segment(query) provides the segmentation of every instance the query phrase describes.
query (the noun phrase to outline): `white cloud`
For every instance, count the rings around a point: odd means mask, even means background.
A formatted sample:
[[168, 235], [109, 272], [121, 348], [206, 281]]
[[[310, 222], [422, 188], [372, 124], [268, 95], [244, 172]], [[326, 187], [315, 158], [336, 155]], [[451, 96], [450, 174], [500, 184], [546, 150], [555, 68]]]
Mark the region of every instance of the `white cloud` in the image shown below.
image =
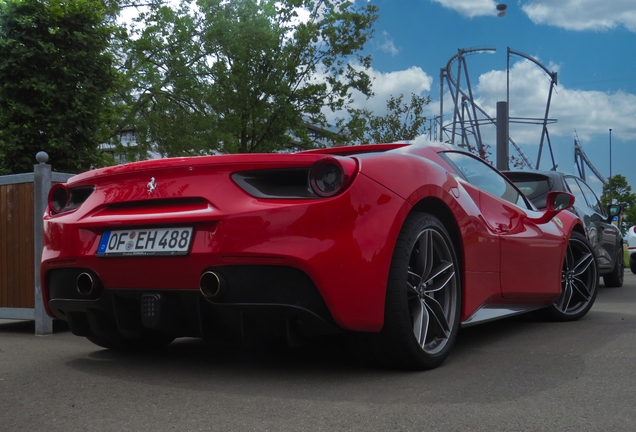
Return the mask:
[[622, 25], [632, 32], [636, 32], [636, 2], [632, 0], [614, 0], [610, 1], [594, 0], [530, 0], [523, 5], [522, 9], [535, 24], [544, 24], [563, 28], [569, 30], [594, 30], [599, 31], [611, 29]]
[[620, 131], [620, 140], [632, 140], [636, 139], [636, 100], [636, 95], [622, 92], [609, 93], [597, 91], [585, 91], [564, 89], [560, 97], [555, 103], [555, 111], [561, 115], [565, 122], [575, 127], [581, 140], [586, 141], [590, 139], [592, 135], [599, 134], [607, 135], [609, 126]]
[[454, 10], [464, 16], [470, 18], [478, 16], [496, 16], [497, 14], [496, 5], [499, 3], [492, 0], [431, 0], [447, 8]]
[[[384, 115], [386, 112], [386, 101], [392, 96], [404, 95], [406, 100], [410, 101], [410, 97], [411, 93], [427, 96], [430, 92], [433, 78], [426, 73], [419, 67], [414, 66], [406, 70], [384, 73], [371, 68], [366, 71], [373, 81], [372, 88], [374, 96], [368, 99], [363, 95], [356, 91], [352, 91], [354, 100], [352, 107], [360, 109], [364, 108], [370, 110], [376, 115]], [[334, 121], [335, 117], [342, 116], [342, 112], [333, 113], [329, 110], [324, 111], [329, 121]], [[362, 66], [354, 66], [358, 69]]]
[[395, 47], [393, 39], [388, 32], [384, 31], [382, 34], [382, 38], [377, 44], [379, 50], [383, 52], [389, 53], [392, 57], [399, 53], [399, 49]]
[[[558, 123], [547, 125], [551, 137], [572, 137], [576, 129], [581, 142], [589, 142], [601, 137], [605, 140], [610, 127], [619, 132], [615, 137], [622, 141], [636, 140], [636, 95], [619, 91], [615, 92], [587, 91], [570, 88], [558, 85], [553, 93], [549, 114], [549, 118], [556, 119]], [[545, 72], [530, 61], [525, 60], [514, 63], [510, 72], [510, 117], [533, 118], [544, 118], [550, 83], [550, 79]], [[496, 101], [505, 100], [506, 90], [506, 71], [494, 70], [480, 75], [475, 91], [478, 96], [477, 103], [493, 117], [496, 117]], [[514, 140], [521, 144], [532, 144], [537, 145], [540, 141], [541, 125], [520, 125], [510, 124], [510, 131]], [[557, 65], [549, 65], [548, 69], [558, 71]]]
[[[632, 32], [636, 32], [636, 0], [614, 0], [610, 1], [596, 0], [517, 0], [521, 4], [521, 8], [533, 23], [554, 26], [576, 31], [589, 30], [601, 31], [623, 26]], [[497, 16], [496, 6], [501, 2], [492, 0], [430, 0], [471, 19], [478, 16]]]
[[433, 78], [424, 72], [420, 67], [413, 66], [406, 70], [384, 73], [371, 69], [367, 72], [373, 79], [373, 90], [375, 94], [375, 99], [382, 99], [382, 106], [385, 106], [386, 101], [391, 95], [396, 96], [399, 94], [409, 95], [412, 93], [419, 95], [430, 92]]

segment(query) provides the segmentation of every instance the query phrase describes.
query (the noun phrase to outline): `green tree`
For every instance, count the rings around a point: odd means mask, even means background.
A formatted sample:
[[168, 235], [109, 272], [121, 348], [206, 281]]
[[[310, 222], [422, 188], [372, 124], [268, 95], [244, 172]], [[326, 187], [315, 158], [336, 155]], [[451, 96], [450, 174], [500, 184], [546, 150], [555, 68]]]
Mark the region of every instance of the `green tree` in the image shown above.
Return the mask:
[[627, 228], [633, 225], [636, 225], [636, 194], [632, 192], [632, 188], [628, 183], [626, 178], [622, 175], [618, 174], [610, 178], [607, 184], [603, 185], [603, 193], [601, 199], [602, 204], [606, 206], [610, 204], [620, 204], [623, 208], [623, 213], [621, 230], [625, 233]]
[[137, 27], [131, 30], [132, 37], [122, 46], [126, 53], [125, 68], [132, 84], [127, 114], [120, 126], [133, 125], [138, 133], [140, 158], [153, 145], [163, 155], [199, 154], [214, 152], [232, 153], [263, 152], [309, 148], [314, 145], [305, 125], [310, 124], [327, 129], [328, 125], [322, 109], [343, 110], [351, 103], [351, 91], [355, 89], [367, 96], [371, 96], [371, 80], [365, 72], [370, 66], [370, 58], [360, 53], [371, 36], [377, 8], [367, 3], [360, 8], [347, 1], [273, 0], [198, 0], [196, 9], [185, 0], [175, 9], [153, 0], [148, 12], [140, 15]]
[[14, 173], [32, 171], [35, 154], [41, 150], [47, 151], [57, 171], [80, 172], [100, 163], [98, 145], [105, 136], [105, 117], [108, 113], [108, 98], [114, 79], [111, 55], [107, 53], [111, 29], [106, 23], [100, 0], [5, 0], [0, 3], [0, 152], [5, 170]]
[[123, 151], [145, 160], [148, 150], [157, 150], [164, 156], [196, 155], [209, 152], [209, 143], [218, 141], [214, 125], [206, 99], [211, 97], [212, 91], [206, 56], [201, 44], [196, 14], [190, 12], [188, 3], [184, 2], [174, 9], [160, 1], [152, 1], [147, 11], [137, 16], [135, 27], [129, 32], [121, 32], [113, 48], [123, 60], [119, 67], [126, 78], [125, 85], [120, 86], [116, 106], [121, 115], [119, 123], [113, 130], [110, 141], [118, 146], [117, 138], [120, 131], [133, 128], [136, 133], [137, 145], [135, 149], [118, 147]]
[[391, 96], [386, 105], [387, 114], [383, 116], [374, 115], [369, 109], [353, 109], [349, 110], [350, 118], [346, 121], [340, 121], [340, 126], [344, 128], [342, 134], [346, 136], [349, 142], [366, 143], [388, 143], [400, 140], [412, 140], [426, 132], [426, 118], [423, 114], [424, 107], [430, 103], [430, 97], [426, 97], [412, 94], [410, 103], [405, 103], [403, 93], [398, 96]]

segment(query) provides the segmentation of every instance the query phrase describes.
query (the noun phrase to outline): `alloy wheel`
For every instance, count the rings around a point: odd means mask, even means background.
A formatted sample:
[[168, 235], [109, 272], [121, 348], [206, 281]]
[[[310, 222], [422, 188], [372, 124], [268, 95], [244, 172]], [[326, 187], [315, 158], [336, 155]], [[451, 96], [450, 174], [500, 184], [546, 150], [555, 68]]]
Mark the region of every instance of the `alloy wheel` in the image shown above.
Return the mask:
[[420, 232], [410, 255], [407, 280], [407, 292], [408, 306], [411, 317], [413, 332], [421, 348], [428, 354], [434, 354], [442, 350], [448, 341], [452, 331], [452, 319], [455, 315], [458, 304], [456, 285], [458, 281], [453, 255], [446, 239], [435, 228], [427, 228]]
[[590, 302], [594, 300], [598, 281], [598, 274], [596, 262], [593, 252], [589, 246], [589, 243], [576, 237], [572, 237], [568, 243], [562, 271], [562, 294], [554, 305], [560, 312], [566, 315], [575, 315], [586, 309]]

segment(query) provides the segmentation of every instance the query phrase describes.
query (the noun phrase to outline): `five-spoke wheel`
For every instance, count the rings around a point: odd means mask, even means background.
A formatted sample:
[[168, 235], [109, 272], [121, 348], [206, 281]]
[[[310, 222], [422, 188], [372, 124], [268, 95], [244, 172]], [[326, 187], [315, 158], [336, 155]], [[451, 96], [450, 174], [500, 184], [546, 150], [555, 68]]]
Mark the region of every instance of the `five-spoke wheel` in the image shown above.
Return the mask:
[[457, 291], [453, 285], [457, 282], [454, 260], [449, 244], [441, 232], [431, 226], [421, 231], [411, 252], [406, 285], [409, 312], [412, 322], [414, 335], [419, 344], [425, 352], [433, 354], [442, 350], [448, 341], [451, 333], [451, 325], [449, 321], [454, 317], [457, 306]]
[[385, 324], [377, 339], [382, 357], [391, 364], [409, 368], [427, 369], [436, 367], [443, 362], [454, 342], [459, 325], [461, 298], [461, 288], [460, 273], [453, 244], [445, 227], [436, 217], [426, 213], [413, 213], [406, 219], [397, 241], [394, 253], [387, 287], [385, 313]]
[[562, 294], [558, 299], [548, 310], [551, 317], [559, 321], [571, 321], [579, 319], [589, 311], [593, 304], [597, 295], [599, 279], [597, 261], [591, 243], [581, 234], [573, 232], [569, 240], [562, 269]]

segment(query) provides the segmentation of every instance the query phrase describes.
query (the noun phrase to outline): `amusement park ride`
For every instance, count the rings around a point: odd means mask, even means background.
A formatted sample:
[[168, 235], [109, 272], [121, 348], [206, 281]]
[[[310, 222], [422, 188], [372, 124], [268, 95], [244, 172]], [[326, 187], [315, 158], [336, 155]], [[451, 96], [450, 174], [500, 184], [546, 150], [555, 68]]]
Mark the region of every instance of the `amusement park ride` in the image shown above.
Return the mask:
[[[482, 136], [482, 126], [493, 126], [497, 129], [498, 122], [504, 124], [502, 139], [499, 131], [497, 146], [505, 145], [506, 165], [508, 164], [508, 144], [512, 146], [517, 153], [516, 163], [519, 168], [540, 169], [542, 154], [545, 146], [549, 152], [551, 165], [550, 170], [557, 169], [549, 133], [548, 125], [556, 123], [555, 119], [549, 119], [549, 113], [552, 95], [557, 84], [557, 73], [550, 70], [533, 57], [507, 47], [506, 104], [498, 103], [497, 110], [497, 117], [493, 117], [482, 107], [476, 101], [472, 87], [466, 57], [471, 54], [488, 53], [496, 52], [496, 48], [480, 48], [460, 49], [440, 71], [440, 113], [430, 134], [439, 140], [455, 145], [460, 145], [476, 151], [484, 159], [487, 153]], [[508, 117], [508, 109], [510, 101], [510, 59], [512, 55], [519, 56], [533, 63], [542, 69], [550, 79], [550, 84], [543, 118]], [[542, 126], [536, 163], [532, 161], [508, 132], [509, 123], [535, 124]], [[603, 184], [607, 184], [607, 179], [601, 175], [586, 156], [575, 132], [574, 143], [575, 162], [580, 176], [584, 179], [586, 165]], [[450, 96], [452, 102], [452, 120], [444, 124], [444, 98]], [[502, 150], [498, 148], [498, 160]]]

